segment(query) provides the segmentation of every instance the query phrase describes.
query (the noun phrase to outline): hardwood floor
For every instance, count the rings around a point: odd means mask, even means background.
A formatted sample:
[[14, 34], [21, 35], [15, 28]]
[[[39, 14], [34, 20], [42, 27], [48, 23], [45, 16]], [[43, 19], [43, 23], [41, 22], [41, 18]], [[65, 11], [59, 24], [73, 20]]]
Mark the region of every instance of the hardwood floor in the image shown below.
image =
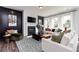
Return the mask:
[[19, 50], [15, 42], [13, 41], [9, 42], [11, 43], [5, 43], [7, 42], [0, 41], [0, 52], [19, 52]]

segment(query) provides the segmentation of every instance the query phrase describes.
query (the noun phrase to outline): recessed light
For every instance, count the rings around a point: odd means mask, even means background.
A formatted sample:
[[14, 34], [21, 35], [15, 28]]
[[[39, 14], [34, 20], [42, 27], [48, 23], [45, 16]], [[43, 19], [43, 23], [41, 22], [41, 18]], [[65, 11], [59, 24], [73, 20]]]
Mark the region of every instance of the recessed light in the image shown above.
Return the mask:
[[40, 9], [44, 8], [42, 7], [44, 6], [39, 6]]

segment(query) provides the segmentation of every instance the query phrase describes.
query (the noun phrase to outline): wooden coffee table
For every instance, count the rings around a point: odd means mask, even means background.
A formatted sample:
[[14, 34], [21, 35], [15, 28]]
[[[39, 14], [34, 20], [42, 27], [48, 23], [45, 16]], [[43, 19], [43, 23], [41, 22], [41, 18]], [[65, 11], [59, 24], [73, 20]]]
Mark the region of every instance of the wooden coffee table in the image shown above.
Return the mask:
[[45, 38], [47, 39], [51, 37], [51, 35], [47, 34], [45, 34], [40, 37]]

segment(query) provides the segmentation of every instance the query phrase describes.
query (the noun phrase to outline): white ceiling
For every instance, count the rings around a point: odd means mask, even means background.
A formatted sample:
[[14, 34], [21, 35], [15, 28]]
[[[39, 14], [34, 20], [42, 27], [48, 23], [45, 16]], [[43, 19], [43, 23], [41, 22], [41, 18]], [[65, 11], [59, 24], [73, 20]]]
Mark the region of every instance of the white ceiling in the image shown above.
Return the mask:
[[48, 7], [43, 7], [45, 8], [41, 9], [37, 6], [4, 6], [4, 7], [13, 9], [17, 10], [21, 10], [30, 9], [42, 10]]
[[48, 6], [50, 7], [46, 7], [41, 11], [38, 13], [43, 16], [48, 16], [54, 14], [55, 14], [66, 11], [72, 10], [78, 8], [78, 6]]
[[37, 6], [3, 6], [5, 7], [14, 9], [18, 10], [16, 9], [21, 10], [23, 10], [27, 8], [34, 8], [40, 10], [46, 10], [59, 8], [71, 8], [69, 9], [74, 8], [78, 6], [43, 6], [43, 8], [41, 9]]
[[35, 10], [39, 12], [38, 14], [43, 16], [47, 16], [53, 14], [64, 11], [76, 8], [78, 8], [78, 6], [45, 6], [41, 9], [37, 6], [3, 6], [5, 7], [17, 10], [21, 10], [22, 11], [27, 9], [31, 9]]

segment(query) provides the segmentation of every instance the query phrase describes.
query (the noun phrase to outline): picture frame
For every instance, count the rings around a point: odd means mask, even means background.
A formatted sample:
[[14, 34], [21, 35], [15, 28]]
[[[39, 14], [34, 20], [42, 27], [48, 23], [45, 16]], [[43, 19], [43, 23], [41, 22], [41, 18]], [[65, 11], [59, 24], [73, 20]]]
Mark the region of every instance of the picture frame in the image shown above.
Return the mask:
[[15, 15], [9, 14], [8, 17], [9, 22], [8, 26], [17, 26], [17, 16]]

